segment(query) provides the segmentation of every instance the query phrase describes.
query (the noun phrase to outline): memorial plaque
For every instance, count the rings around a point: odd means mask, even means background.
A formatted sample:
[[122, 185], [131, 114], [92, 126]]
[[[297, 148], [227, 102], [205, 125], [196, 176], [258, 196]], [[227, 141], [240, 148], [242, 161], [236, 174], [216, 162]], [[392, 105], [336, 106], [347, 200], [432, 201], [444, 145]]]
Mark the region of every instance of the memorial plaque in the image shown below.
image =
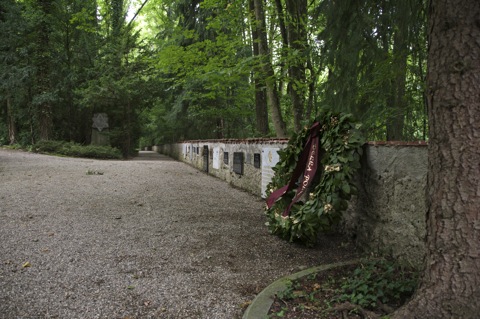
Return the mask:
[[203, 148], [203, 165], [204, 171], [208, 173], [209, 169], [209, 150], [208, 145], [204, 145]]
[[213, 156], [212, 161], [213, 159], [212, 166], [215, 169], [220, 169], [221, 164], [220, 159], [220, 148], [218, 147], [214, 147], [213, 150]]
[[242, 152], [234, 152], [233, 165], [233, 171], [238, 174], [243, 175], [244, 161], [244, 153]]
[[279, 157], [278, 152], [281, 148], [263, 148], [262, 151], [262, 163], [261, 161], [262, 169], [262, 176], [261, 193], [263, 198], [266, 198], [266, 190], [267, 186], [271, 181], [274, 175], [273, 167], [279, 162]]
[[261, 166], [261, 155], [259, 153], [255, 153], [254, 156], [254, 167], [256, 168], [260, 168]]
[[228, 152], [224, 152], [224, 164], [228, 165], [229, 163], [229, 154]]
[[93, 145], [106, 146], [110, 146], [110, 136], [108, 130], [109, 127], [108, 122], [108, 117], [106, 113], [95, 113], [92, 119], [93, 121], [92, 127], [91, 144]]

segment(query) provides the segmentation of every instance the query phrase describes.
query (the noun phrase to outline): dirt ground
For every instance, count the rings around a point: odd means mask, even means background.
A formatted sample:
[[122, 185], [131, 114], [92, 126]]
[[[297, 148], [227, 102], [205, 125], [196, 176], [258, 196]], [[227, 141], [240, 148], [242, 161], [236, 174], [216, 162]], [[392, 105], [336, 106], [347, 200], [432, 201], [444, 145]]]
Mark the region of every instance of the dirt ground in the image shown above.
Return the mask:
[[265, 287], [277, 278], [308, 267], [351, 259], [356, 254], [343, 238], [335, 236], [322, 237], [317, 248], [306, 248], [285, 242], [269, 234], [265, 224], [262, 199], [232, 187], [220, 180], [202, 173], [187, 165], [154, 153], [142, 152], [139, 158], [127, 161], [106, 161], [57, 157], [4, 149], [0, 149], [0, 319], [41, 318], [183, 318], [240, 318], [247, 304]]

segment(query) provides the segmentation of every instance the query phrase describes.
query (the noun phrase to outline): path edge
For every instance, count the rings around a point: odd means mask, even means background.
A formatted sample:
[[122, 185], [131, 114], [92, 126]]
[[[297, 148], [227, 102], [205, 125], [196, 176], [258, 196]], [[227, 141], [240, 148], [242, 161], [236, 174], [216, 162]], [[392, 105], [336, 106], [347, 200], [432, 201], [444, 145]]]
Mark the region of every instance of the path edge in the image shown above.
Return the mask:
[[245, 311], [243, 315], [242, 319], [263, 319], [268, 318], [268, 313], [274, 301], [274, 297], [278, 292], [283, 291], [287, 288], [287, 283], [305, 276], [334, 268], [360, 263], [364, 259], [360, 258], [353, 260], [317, 266], [310, 268], [301, 271], [281, 278], [275, 281], [259, 293]]

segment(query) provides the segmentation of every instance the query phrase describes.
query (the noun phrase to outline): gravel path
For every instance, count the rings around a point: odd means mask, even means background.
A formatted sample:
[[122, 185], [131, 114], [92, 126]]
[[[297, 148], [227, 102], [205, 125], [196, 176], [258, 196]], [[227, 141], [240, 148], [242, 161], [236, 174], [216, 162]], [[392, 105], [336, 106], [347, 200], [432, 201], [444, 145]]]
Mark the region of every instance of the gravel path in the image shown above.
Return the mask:
[[209, 318], [240, 318], [249, 300], [275, 279], [306, 267], [349, 259], [354, 254], [342, 244], [342, 238], [325, 237], [317, 248], [309, 249], [287, 243], [269, 234], [264, 223], [263, 200], [234, 188], [220, 180], [202, 173], [187, 165], [153, 153], [143, 152], [140, 158], [128, 161], [105, 161], [57, 157], [0, 149], [0, 318], [39, 318], [122, 318]]

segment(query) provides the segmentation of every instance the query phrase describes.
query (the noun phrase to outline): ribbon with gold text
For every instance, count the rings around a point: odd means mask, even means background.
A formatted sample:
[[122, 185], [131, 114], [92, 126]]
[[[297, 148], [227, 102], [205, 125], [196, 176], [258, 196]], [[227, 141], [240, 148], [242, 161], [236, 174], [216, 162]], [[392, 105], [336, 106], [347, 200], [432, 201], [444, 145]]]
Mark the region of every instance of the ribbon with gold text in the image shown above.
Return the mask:
[[319, 130], [320, 126], [318, 122], [315, 122], [310, 129], [309, 136], [295, 168], [288, 184], [272, 192], [266, 201], [268, 208], [271, 208], [275, 202], [287, 192], [293, 189], [303, 172], [303, 176], [299, 185], [296, 190], [296, 194], [289, 205], [282, 214], [283, 217], [289, 215], [291, 208], [300, 198], [308, 188], [315, 176], [319, 159]]

